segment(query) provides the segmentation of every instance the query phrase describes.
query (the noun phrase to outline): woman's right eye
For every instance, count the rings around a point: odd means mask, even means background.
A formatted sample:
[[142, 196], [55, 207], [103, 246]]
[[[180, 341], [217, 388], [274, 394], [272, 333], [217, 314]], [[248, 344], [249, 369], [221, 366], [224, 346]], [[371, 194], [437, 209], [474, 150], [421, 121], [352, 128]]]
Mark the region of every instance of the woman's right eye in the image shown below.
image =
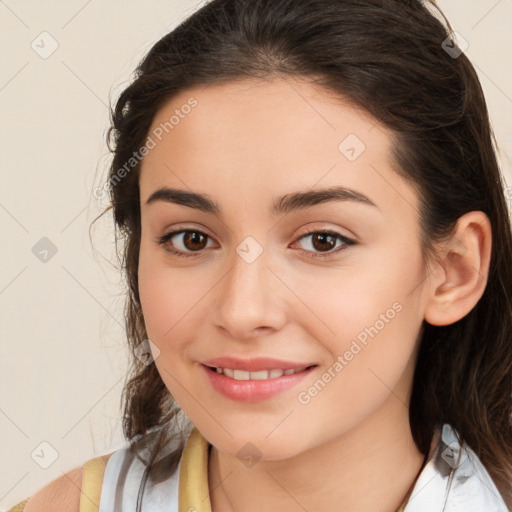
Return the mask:
[[[197, 255], [196, 253], [200, 253], [204, 249], [208, 247], [205, 244], [210, 237], [201, 231], [197, 230], [177, 230], [164, 234], [156, 239], [157, 243], [164, 246], [165, 250], [179, 257], [188, 257]], [[182, 246], [177, 249], [175, 245]], [[169, 244], [170, 240], [174, 243]]]

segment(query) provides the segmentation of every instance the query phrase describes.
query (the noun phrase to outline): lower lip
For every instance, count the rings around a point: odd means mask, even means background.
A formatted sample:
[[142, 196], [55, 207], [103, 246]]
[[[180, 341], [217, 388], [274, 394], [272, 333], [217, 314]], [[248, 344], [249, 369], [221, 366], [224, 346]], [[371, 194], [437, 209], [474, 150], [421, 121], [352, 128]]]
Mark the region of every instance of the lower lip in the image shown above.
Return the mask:
[[217, 391], [226, 397], [237, 401], [250, 402], [256, 402], [265, 400], [295, 386], [303, 380], [316, 367], [311, 367], [300, 372], [270, 379], [252, 380], [236, 380], [209, 368], [205, 365], [201, 365], [212, 385]]

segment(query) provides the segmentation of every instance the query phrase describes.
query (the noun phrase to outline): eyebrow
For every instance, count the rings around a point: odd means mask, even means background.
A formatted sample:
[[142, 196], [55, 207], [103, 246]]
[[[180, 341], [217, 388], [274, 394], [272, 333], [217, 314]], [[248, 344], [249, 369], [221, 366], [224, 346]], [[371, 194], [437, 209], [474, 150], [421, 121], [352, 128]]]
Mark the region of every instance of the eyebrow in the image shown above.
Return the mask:
[[[288, 213], [292, 211], [303, 209], [330, 202], [337, 201], [352, 201], [378, 208], [376, 204], [365, 195], [355, 190], [349, 188], [338, 186], [328, 188], [288, 194], [274, 201], [270, 211], [275, 216]], [[222, 215], [222, 209], [218, 203], [204, 194], [166, 187], [161, 187], [152, 193], [146, 201], [146, 205], [162, 201], [185, 206], [199, 210], [203, 212], [218, 215]]]

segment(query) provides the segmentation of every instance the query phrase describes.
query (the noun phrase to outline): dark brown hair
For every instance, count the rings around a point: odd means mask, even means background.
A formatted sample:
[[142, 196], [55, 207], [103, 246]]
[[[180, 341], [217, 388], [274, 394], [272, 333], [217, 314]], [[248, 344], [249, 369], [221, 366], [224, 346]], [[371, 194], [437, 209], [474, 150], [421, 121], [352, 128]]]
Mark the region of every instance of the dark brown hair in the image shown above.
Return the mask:
[[[267, 80], [292, 77], [311, 81], [363, 108], [393, 131], [397, 171], [417, 188], [421, 200], [420, 220], [425, 254], [451, 233], [459, 216], [476, 209], [486, 213], [492, 225], [493, 245], [487, 285], [482, 298], [468, 315], [452, 325], [437, 328], [424, 322], [410, 404], [410, 427], [419, 451], [427, 454], [435, 427], [448, 422], [480, 457], [508, 505], [512, 507], [512, 234], [484, 95], [475, 71], [465, 54], [450, 54], [443, 43], [451, 34], [450, 24], [431, 2], [396, 0], [214, 0], [207, 3], [153, 46], [137, 68], [133, 82], [122, 92], [112, 112], [112, 124], [107, 138], [113, 155], [109, 176], [111, 206], [117, 229], [123, 241], [122, 265], [127, 279], [126, 326], [133, 362], [123, 393], [123, 430], [135, 449], [151, 446], [147, 469], [155, 466], [158, 450], [177, 434], [177, 427], [171, 426], [181, 411], [164, 384], [154, 364], [146, 366], [135, 357], [136, 347], [147, 338], [138, 291], [138, 259], [140, 239], [139, 164], [120, 180], [116, 174], [144, 144], [156, 112], [168, 99], [192, 86], [234, 81], [246, 78]], [[156, 470], [151, 478], [164, 478]]]

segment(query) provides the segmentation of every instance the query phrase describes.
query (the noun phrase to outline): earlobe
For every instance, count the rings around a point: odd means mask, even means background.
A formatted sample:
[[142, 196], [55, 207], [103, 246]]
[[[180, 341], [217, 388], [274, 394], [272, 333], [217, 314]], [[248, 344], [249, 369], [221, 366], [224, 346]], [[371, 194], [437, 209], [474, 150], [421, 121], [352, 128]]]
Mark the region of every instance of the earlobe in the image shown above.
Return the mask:
[[482, 211], [474, 211], [461, 216], [458, 221], [454, 232], [448, 241], [444, 243], [440, 256], [440, 261], [436, 263], [436, 270], [432, 274], [430, 294], [425, 310], [425, 319], [429, 324], [441, 326], [452, 324], [467, 315], [475, 306], [483, 294], [487, 283], [492, 243], [492, 232], [490, 222], [487, 216]]

